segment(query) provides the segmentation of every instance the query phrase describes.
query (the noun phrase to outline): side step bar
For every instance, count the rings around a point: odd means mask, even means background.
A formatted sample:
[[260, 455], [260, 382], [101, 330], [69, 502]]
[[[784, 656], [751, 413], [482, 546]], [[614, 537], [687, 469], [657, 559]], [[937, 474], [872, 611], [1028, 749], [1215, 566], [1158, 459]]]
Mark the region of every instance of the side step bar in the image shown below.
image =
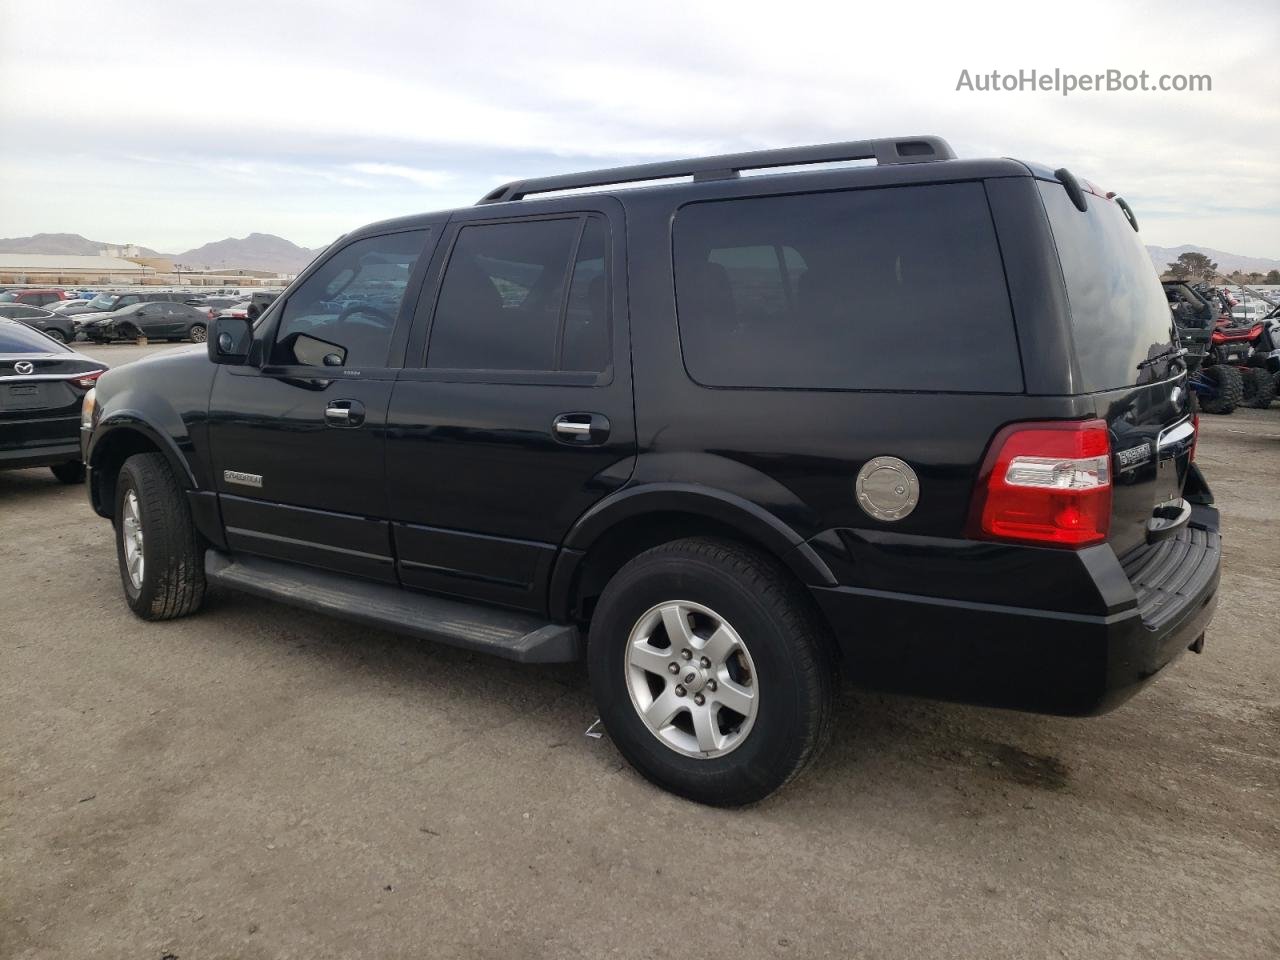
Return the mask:
[[554, 624], [533, 615], [417, 593], [317, 569], [278, 562], [254, 556], [230, 555], [211, 549], [205, 554], [205, 577], [215, 584], [370, 626], [525, 663], [571, 662], [581, 658], [580, 633], [575, 626]]

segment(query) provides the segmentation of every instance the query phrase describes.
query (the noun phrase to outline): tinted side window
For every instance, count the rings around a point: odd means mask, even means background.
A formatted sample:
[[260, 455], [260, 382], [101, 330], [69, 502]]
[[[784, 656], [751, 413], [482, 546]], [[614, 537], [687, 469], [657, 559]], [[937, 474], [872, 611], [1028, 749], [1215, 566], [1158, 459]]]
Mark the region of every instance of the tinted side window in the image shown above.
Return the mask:
[[342, 348], [345, 366], [385, 366], [396, 319], [404, 294], [429, 232], [421, 230], [367, 238], [352, 243], [337, 251], [291, 295], [285, 305], [271, 359], [276, 364], [307, 363], [332, 350], [314, 349], [314, 339]]
[[678, 213], [673, 232], [678, 319], [686, 368], [696, 381], [712, 386], [1020, 392], [1023, 386], [1014, 324], [993, 225], [982, 185], [974, 182], [694, 203]]
[[[508, 371], [553, 371], [563, 369], [603, 369], [605, 349], [600, 348], [600, 337], [607, 337], [608, 296], [604, 265], [604, 224], [597, 218], [570, 218], [465, 226], [459, 232], [440, 288], [431, 329], [427, 366], [433, 368]], [[574, 249], [579, 249], [572, 278], [569, 268]]]
[[610, 357], [610, 306], [611, 298], [608, 280], [606, 226], [603, 217], [591, 217], [587, 222], [579, 243], [566, 306], [558, 369], [576, 371], [599, 372], [608, 368]]

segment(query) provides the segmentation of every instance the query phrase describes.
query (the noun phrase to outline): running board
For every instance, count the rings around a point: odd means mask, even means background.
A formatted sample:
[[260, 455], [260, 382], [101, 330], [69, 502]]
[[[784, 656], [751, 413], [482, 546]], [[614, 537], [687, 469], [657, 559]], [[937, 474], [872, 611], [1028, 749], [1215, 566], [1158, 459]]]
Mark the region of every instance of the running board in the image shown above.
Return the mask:
[[205, 553], [205, 575], [211, 583], [363, 624], [525, 663], [573, 662], [581, 658], [579, 631], [575, 626], [554, 624], [533, 615], [419, 593], [317, 569], [293, 565], [254, 556], [230, 555], [211, 549]]

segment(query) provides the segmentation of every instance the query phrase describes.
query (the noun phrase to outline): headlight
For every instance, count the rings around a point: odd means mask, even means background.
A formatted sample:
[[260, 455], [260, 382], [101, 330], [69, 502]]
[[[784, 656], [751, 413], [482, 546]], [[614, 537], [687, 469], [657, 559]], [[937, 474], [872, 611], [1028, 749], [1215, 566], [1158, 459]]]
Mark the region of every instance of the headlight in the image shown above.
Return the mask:
[[92, 429], [94, 422], [94, 418], [96, 411], [96, 388], [90, 388], [83, 398], [82, 402], [81, 419], [81, 428], [87, 430]]

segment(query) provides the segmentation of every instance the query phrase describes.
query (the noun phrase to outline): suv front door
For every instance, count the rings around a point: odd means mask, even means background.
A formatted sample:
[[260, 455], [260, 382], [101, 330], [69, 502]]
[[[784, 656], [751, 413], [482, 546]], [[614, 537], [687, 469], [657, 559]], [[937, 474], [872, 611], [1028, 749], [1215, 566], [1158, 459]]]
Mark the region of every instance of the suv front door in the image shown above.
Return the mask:
[[557, 549], [573, 522], [591, 505], [628, 481], [636, 453], [625, 286], [625, 231], [622, 208], [615, 200], [575, 198], [520, 204], [532, 215], [496, 220], [482, 207], [454, 215], [438, 248], [418, 308], [403, 370], [395, 386], [388, 415], [387, 488], [401, 582], [408, 586], [537, 611], [545, 609], [547, 582]]
[[297, 287], [264, 316], [256, 332], [263, 349], [260, 365], [219, 367], [212, 391], [209, 418], [211, 450], [226, 536], [229, 548], [390, 582], [395, 582], [384, 483], [385, 416], [400, 352], [415, 297], [404, 295], [420, 285], [430, 230], [415, 229], [358, 238], [334, 247]]

